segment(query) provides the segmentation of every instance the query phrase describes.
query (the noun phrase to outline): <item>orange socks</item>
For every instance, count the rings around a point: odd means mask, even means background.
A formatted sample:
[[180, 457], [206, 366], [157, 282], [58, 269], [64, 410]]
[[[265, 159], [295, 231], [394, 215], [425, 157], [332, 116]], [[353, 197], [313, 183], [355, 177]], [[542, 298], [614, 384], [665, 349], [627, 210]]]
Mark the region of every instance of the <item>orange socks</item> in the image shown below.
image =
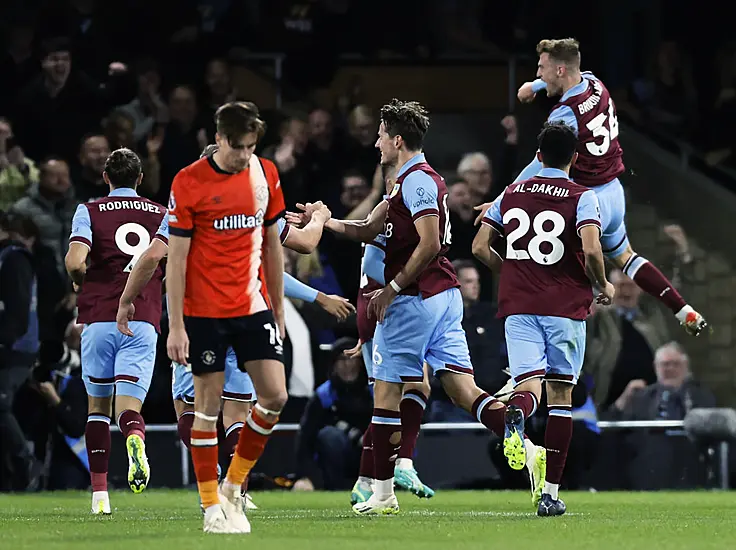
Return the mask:
[[191, 430], [191, 455], [197, 480], [198, 488], [203, 508], [206, 509], [211, 506], [219, 504], [217, 472], [218, 458], [218, 437], [216, 431]]
[[[227, 481], [233, 485], [240, 486], [262, 454], [273, 428], [278, 421], [278, 413], [266, 410], [258, 404], [256, 404], [241, 431], [236, 449], [227, 473]], [[272, 422], [266, 419], [267, 414], [275, 415], [276, 419]]]

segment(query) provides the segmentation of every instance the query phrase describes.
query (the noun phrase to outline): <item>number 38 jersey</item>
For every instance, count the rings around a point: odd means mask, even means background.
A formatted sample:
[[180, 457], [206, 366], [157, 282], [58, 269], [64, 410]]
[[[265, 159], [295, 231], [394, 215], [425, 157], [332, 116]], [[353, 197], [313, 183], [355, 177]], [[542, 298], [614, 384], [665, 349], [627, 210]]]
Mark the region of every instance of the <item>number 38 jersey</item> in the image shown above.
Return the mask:
[[499, 283], [499, 317], [520, 314], [554, 316], [581, 320], [587, 317], [593, 298], [591, 283], [586, 275], [582, 243], [579, 232], [586, 225], [601, 227], [599, 206], [595, 193], [569, 180], [564, 171], [544, 168], [536, 177], [510, 185], [495, 201], [482, 220], [505, 237], [505, 249]]
[[619, 130], [615, 105], [605, 85], [591, 73], [583, 72], [581, 82], [566, 92], [550, 112], [549, 121], [562, 120], [576, 129], [579, 138], [577, 147], [578, 159], [571, 169], [570, 176], [576, 183], [588, 187], [593, 187], [609, 183], [621, 175], [625, 170], [623, 159], [623, 152], [618, 140]]
[[[129, 273], [140, 256], [155, 238], [168, 244], [168, 225], [166, 210], [163, 206], [141, 197], [133, 189], [120, 188], [114, 190], [105, 198], [78, 206], [73, 219], [70, 242], [80, 242], [90, 248], [88, 269], [77, 301], [78, 309], [78, 322], [86, 324], [115, 321], [119, 299], [125, 287]], [[161, 316], [163, 271], [160, 265], [151, 279], [134, 303], [136, 309], [135, 320], [148, 322], [158, 330]]]

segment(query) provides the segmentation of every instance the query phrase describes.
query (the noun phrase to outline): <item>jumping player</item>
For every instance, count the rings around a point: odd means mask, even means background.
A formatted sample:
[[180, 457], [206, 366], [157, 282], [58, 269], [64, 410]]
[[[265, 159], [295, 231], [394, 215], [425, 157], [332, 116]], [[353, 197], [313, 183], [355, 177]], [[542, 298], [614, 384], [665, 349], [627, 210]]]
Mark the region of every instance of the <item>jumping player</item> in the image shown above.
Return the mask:
[[[253, 152], [266, 127], [253, 103], [231, 102], [220, 107], [215, 114], [217, 150], [180, 171], [174, 179], [169, 205], [170, 241], [166, 271], [170, 327], [167, 348], [170, 359], [180, 364], [190, 364], [194, 378], [194, 419], [191, 435], [191, 451], [202, 505], [205, 510], [204, 531], [214, 533], [249, 533], [250, 525], [243, 511], [241, 485], [260, 456], [287, 399], [281, 336], [284, 332], [283, 287], [283, 255], [277, 222], [284, 212], [284, 200], [276, 167], [271, 162], [254, 156]], [[242, 430], [226, 478], [218, 489], [218, 444], [216, 425], [224, 387], [226, 356], [228, 347], [233, 347], [239, 367], [250, 374], [258, 399]]]
[[546, 123], [539, 137], [539, 159], [543, 167], [534, 178], [510, 185], [488, 210], [473, 244], [474, 255], [489, 267], [495, 267], [495, 254], [491, 248], [496, 238], [505, 237], [505, 252], [499, 278], [499, 316], [504, 318], [510, 370], [515, 386], [507, 405], [505, 423], [504, 452], [512, 468], [519, 470], [526, 465], [525, 420], [535, 412], [541, 397], [541, 379], [546, 380], [549, 417], [545, 435], [547, 454], [546, 480], [538, 510], [540, 516], [563, 515], [566, 505], [557, 495], [572, 433], [572, 391], [581, 371], [586, 341], [585, 321], [593, 300], [592, 283], [601, 291], [596, 301], [608, 305], [614, 294], [613, 286], [606, 280], [600, 237], [600, 210], [595, 192], [569, 180], [570, 167], [576, 159], [576, 135], [572, 129], [561, 122]]
[[126, 339], [116, 331], [115, 322], [118, 299], [122, 293], [129, 273], [139, 257], [152, 241], [166, 245], [169, 234], [165, 208], [137, 195], [136, 190], [143, 177], [140, 158], [129, 149], [117, 149], [106, 160], [103, 178], [110, 188], [108, 197], [78, 206], [73, 219], [69, 250], [65, 259], [67, 271], [79, 290], [78, 305], [78, 320], [85, 325], [81, 339], [83, 377], [88, 395], [88, 418], [85, 435], [92, 485], [92, 513], [111, 514], [107, 485], [110, 442], [109, 426], [113, 408], [112, 398], [114, 393], [118, 425], [125, 439], [129, 460], [128, 482], [132, 491], [140, 494], [146, 487], [151, 475], [145, 451], [145, 424], [140, 412], [152, 379], [161, 312], [161, 285], [163, 273], [160, 267], [151, 274], [150, 281], [140, 289], [140, 297], [136, 302], [138, 320], [133, 322], [135, 337]]
[[362, 242], [369, 242], [382, 232], [386, 238], [384, 280], [390, 283], [369, 295], [368, 315], [378, 320], [372, 349], [375, 406], [371, 427], [376, 480], [374, 492], [366, 502], [360, 502], [352, 507], [356, 514], [396, 514], [400, 508], [394, 492], [394, 463], [402, 442], [400, 406], [404, 383], [423, 381], [423, 366], [426, 361], [453, 401], [476, 417], [487, 427], [502, 436], [504, 430], [505, 406], [476, 386], [462, 323], [463, 307], [456, 276], [450, 262], [444, 256], [450, 241], [450, 231], [447, 207], [447, 190], [443, 179], [427, 164], [421, 151], [423, 139], [429, 126], [429, 119], [424, 108], [417, 103], [393, 100], [382, 108], [377, 146], [381, 153], [381, 164], [398, 168], [397, 179], [386, 203], [379, 204], [367, 220], [352, 222], [331, 220], [325, 225], [328, 229]]
[[[518, 97], [523, 102], [530, 102], [538, 92], [545, 89], [549, 97], [562, 96], [550, 113], [548, 121], [562, 121], [575, 130], [578, 137], [577, 151], [578, 158], [570, 173], [576, 183], [593, 189], [600, 203], [602, 223], [601, 240], [605, 257], [635, 281], [643, 290], [659, 300], [670, 309], [689, 334], [697, 335], [708, 325], [702, 315], [688, 305], [669, 280], [649, 261], [635, 253], [628, 240], [624, 219], [626, 207], [624, 191], [619, 178], [624, 173], [623, 152], [618, 139], [619, 129], [615, 105], [605, 85], [590, 72], [581, 72], [579, 44], [575, 39], [541, 40], [537, 46], [538, 61], [537, 80], [523, 84], [519, 90]], [[537, 174], [542, 167], [536, 157], [521, 173], [514, 183], [529, 179]]]

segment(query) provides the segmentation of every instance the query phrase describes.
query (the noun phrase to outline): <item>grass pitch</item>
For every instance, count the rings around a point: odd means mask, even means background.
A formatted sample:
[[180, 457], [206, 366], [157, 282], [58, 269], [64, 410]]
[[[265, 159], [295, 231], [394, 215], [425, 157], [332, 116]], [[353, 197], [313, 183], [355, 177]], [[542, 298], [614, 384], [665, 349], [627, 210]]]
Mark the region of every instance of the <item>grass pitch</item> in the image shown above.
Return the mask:
[[162, 548], [169, 550], [239, 548], [307, 550], [343, 550], [484, 549], [500, 548], [529, 549], [636, 549], [733, 549], [736, 538], [736, 499], [734, 493], [563, 493], [569, 513], [561, 518], [537, 518], [526, 493], [510, 492], [440, 491], [432, 500], [420, 500], [403, 492], [399, 495], [402, 509], [400, 516], [365, 518], [351, 514], [348, 493], [295, 493], [279, 492], [257, 493], [252, 496], [260, 509], [249, 514], [253, 530], [251, 535], [204, 535], [195, 491], [151, 490], [137, 496], [129, 492], [111, 492], [112, 517], [89, 516], [90, 496], [86, 493], [51, 493], [28, 495], [0, 495], [0, 549], [148, 550]]

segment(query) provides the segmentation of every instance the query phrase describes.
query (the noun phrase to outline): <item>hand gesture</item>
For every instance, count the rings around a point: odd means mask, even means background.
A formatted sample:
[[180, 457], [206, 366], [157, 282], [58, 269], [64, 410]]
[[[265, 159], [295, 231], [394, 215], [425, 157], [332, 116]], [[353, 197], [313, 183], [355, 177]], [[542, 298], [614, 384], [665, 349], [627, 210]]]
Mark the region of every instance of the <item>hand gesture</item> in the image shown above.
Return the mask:
[[371, 318], [375, 317], [379, 323], [384, 321], [386, 311], [393, 301], [397, 294], [392, 287], [389, 285], [381, 289], [376, 290], [366, 295], [370, 299], [367, 310], [368, 317]]
[[474, 210], [480, 212], [474, 221], [474, 226], [478, 226], [488, 210], [494, 202], [491, 201], [474, 207]]
[[355, 311], [355, 307], [345, 298], [335, 295], [326, 295], [320, 292], [317, 297], [316, 302], [328, 313], [332, 315], [342, 322]]
[[517, 97], [521, 103], [527, 103], [533, 101], [536, 95], [532, 88], [532, 82], [525, 82], [519, 89], [517, 93]]
[[291, 137], [286, 136], [279, 145], [276, 150], [274, 155], [274, 159], [279, 169], [283, 172], [288, 172], [296, 166], [296, 159], [294, 155], [295, 146], [294, 145], [294, 141]]
[[116, 324], [118, 331], [125, 335], [132, 337], [134, 334], [128, 326], [128, 322], [134, 319], [135, 311], [135, 307], [133, 303], [128, 304], [120, 304], [116, 316]]
[[165, 130], [163, 126], [159, 126], [156, 130], [149, 135], [146, 142], [147, 149], [149, 157], [157, 156], [160, 150], [164, 140], [165, 134]]
[[343, 351], [343, 355], [349, 358], [356, 358], [362, 356], [362, 347], [363, 343], [360, 339], [355, 347]]
[[112, 76], [113, 75], [121, 74], [126, 73], [128, 69], [127, 65], [121, 62], [111, 62], [108, 66], [108, 74]]
[[605, 288], [600, 292], [596, 298], [595, 302], [602, 305], [606, 306], [611, 304], [615, 294], [615, 289], [613, 285], [609, 282], [607, 282]]
[[518, 141], [518, 129], [516, 117], [512, 115], [506, 115], [501, 121], [501, 125], [506, 133], [506, 142], [512, 144], [516, 144]]

